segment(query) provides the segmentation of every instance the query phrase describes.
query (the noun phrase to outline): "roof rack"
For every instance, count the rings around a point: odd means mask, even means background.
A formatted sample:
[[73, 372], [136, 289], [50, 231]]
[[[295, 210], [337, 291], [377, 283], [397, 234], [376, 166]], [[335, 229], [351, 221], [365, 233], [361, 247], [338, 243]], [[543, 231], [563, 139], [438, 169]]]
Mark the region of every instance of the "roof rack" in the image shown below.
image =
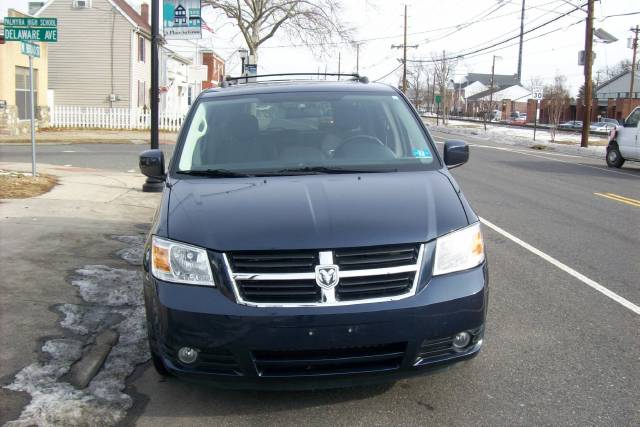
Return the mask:
[[[329, 76], [334, 77], [351, 77], [351, 81], [357, 81], [363, 83], [369, 83], [368, 77], [360, 75], [356, 73], [319, 73], [316, 72], [312, 73], [287, 73], [267, 74], [247, 76], [242, 76], [236, 77], [226, 76], [220, 87], [227, 87], [232, 84], [249, 83], [254, 83], [256, 78], [275, 77], [302, 76], [310, 76], [325, 77]], [[282, 80], [269, 80], [272, 81], [287, 81], [290, 79], [284, 79]], [[254, 80], [252, 82], [248, 79]]]

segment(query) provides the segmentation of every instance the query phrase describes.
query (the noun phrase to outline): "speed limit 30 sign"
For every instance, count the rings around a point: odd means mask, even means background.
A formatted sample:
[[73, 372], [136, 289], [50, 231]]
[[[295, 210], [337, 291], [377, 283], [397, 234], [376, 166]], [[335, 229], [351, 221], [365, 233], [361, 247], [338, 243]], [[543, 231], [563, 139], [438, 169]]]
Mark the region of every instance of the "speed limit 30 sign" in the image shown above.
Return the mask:
[[543, 88], [541, 87], [536, 87], [532, 88], [532, 99], [538, 100], [542, 100], [543, 98]]

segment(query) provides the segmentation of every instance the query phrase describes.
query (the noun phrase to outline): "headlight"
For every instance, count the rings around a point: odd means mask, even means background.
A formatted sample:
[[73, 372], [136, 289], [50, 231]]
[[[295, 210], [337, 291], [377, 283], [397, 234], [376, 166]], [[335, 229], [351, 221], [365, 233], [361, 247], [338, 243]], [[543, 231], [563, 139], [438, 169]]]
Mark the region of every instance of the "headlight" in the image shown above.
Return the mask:
[[437, 239], [435, 253], [435, 259], [433, 271], [433, 275], [435, 276], [468, 269], [475, 267], [483, 262], [485, 258], [483, 241], [479, 223], [476, 223], [463, 229], [448, 234]]
[[206, 250], [201, 248], [172, 241], [154, 236], [152, 238], [152, 274], [159, 279], [171, 282], [198, 285], [215, 286], [212, 275], [211, 268]]

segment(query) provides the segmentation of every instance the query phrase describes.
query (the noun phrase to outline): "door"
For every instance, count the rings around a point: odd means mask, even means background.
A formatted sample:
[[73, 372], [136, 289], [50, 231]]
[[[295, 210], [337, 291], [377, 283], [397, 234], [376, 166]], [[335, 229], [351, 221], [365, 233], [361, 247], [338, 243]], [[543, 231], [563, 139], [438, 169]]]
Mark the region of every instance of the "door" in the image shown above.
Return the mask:
[[626, 119], [623, 127], [619, 128], [617, 140], [620, 152], [623, 158], [628, 159], [640, 159], [640, 107], [637, 107]]

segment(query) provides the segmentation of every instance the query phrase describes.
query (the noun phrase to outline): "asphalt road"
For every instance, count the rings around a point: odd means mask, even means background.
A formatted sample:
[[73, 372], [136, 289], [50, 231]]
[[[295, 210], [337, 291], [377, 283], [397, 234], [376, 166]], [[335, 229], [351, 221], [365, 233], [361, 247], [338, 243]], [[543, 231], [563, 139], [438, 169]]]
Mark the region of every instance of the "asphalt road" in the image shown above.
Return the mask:
[[[115, 143], [63, 144], [48, 143], [36, 145], [36, 158], [38, 162], [56, 165], [65, 165], [79, 167], [114, 170], [122, 172], [139, 172], [138, 165], [138, 157], [139, 153], [149, 148], [146, 144]], [[31, 146], [27, 144], [0, 144], [0, 161], [31, 163]], [[160, 148], [164, 151], [168, 159], [173, 150], [174, 144], [161, 144]]]
[[[393, 385], [314, 392], [243, 392], [223, 390], [174, 379], [161, 379], [148, 364], [138, 369], [129, 382], [128, 391], [135, 399], [126, 423], [140, 425], [547, 425], [640, 425], [640, 212], [640, 180], [640, 165], [627, 164], [622, 170], [607, 169], [600, 160], [508, 147], [464, 137], [472, 145], [470, 163], [452, 171], [470, 202], [485, 222], [484, 231], [490, 265], [491, 294], [485, 345], [480, 355], [470, 362], [433, 375], [404, 380]], [[40, 158], [49, 163], [134, 170], [141, 146], [103, 145], [43, 146]], [[23, 147], [0, 146], [0, 159], [15, 161], [24, 157]], [[452, 138], [435, 133], [436, 139]]]

